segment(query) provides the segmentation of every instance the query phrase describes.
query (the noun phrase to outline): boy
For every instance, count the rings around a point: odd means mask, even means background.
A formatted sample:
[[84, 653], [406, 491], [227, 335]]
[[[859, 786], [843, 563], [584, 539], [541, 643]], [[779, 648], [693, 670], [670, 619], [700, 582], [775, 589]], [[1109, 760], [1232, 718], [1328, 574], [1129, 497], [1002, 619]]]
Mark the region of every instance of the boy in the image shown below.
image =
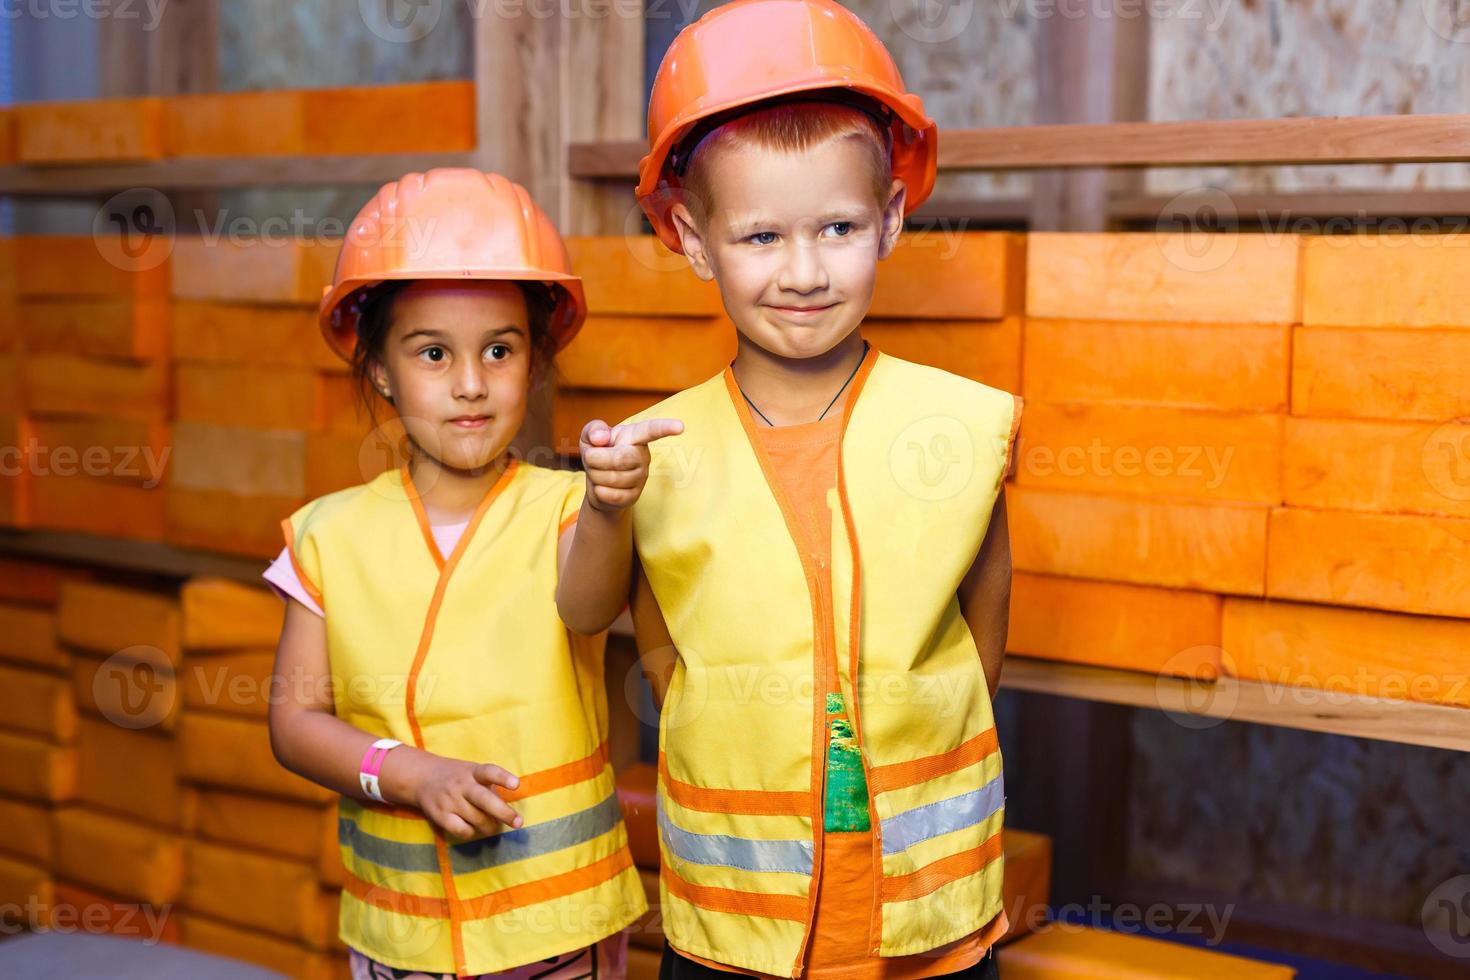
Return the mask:
[[829, 0], [738, 0], [710, 13], [675, 39], [655, 82], [639, 197], [659, 234], [702, 278], [715, 280], [740, 337], [731, 369], [614, 428], [592, 421], [581, 437], [589, 489], [558, 600], [569, 627], [595, 633], [617, 616], [630, 573], [639, 649], [661, 705], [659, 812], [666, 978], [742, 973], [850, 980], [996, 975], [991, 947], [1007, 928], [1001, 901], [1003, 786], [991, 704], [1003, 656], [1011, 565], [1001, 489], [1020, 413], [1019, 398], [962, 378], [876, 353], [860, 336], [880, 260], [893, 251], [906, 214], [925, 198], [934, 184], [936, 133], [880, 43], [857, 18]]

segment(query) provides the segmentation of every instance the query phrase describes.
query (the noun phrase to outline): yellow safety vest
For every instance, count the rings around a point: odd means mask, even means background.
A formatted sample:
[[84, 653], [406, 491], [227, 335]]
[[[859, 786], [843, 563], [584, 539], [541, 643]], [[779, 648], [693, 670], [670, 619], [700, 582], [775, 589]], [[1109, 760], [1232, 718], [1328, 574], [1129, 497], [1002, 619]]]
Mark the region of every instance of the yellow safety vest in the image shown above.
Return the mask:
[[513, 464], [479, 505], [452, 555], [440, 556], [421, 502], [405, 470], [385, 472], [370, 483], [314, 500], [291, 517], [284, 528], [299, 575], [323, 602], [337, 716], [360, 729], [449, 757], [499, 764], [521, 778], [517, 791], [498, 790], [524, 817], [524, 827], [464, 843], [451, 843], [416, 809], [370, 805], [343, 797], [339, 809], [339, 841], [347, 875], [340, 920], [343, 942], [377, 961], [402, 969], [475, 975], [501, 971], [585, 947], [627, 926], [647, 909], [629, 850], [608, 758], [602, 638], [579, 638], [563, 627], [555, 605], [559, 529], [580, 504], [581, 475]]
[[[679, 654], [661, 714], [659, 804], [664, 930], [674, 948], [709, 960], [771, 975], [800, 976], [812, 918], [822, 846], [827, 665], [834, 663], [860, 739], [873, 819], [875, 863], [881, 863], [869, 935], [874, 955], [899, 956], [925, 952], [975, 932], [1002, 911], [1002, 764], [984, 672], [956, 594], [982, 543], [1004, 475], [1020, 412], [1019, 398], [966, 379], [869, 351], [855, 378], [846, 408], [836, 490], [829, 496], [833, 522], [831, 567], [808, 558], [791, 530], [798, 519], [773, 473], [730, 370], [636, 416], [682, 418], [684, 434], [654, 443], [649, 482], [633, 513], [636, 549]], [[817, 576], [830, 576], [833, 608], [822, 608]]]

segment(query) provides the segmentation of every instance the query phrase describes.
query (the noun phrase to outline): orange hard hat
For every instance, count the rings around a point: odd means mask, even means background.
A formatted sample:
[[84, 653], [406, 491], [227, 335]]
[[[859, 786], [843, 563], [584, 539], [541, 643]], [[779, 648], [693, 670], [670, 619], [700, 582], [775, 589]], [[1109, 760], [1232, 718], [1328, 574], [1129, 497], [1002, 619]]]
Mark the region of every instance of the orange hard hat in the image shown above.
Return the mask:
[[893, 136], [893, 174], [907, 185], [906, 213], [919, 206], [932, 192], [936, 172], [937, 130], [917, 95], [906, 92], [898, 69], [882, 42], [857, 16], [831, 0], [735, 0], [714, 9], [680, 32], [667, 51], [654, 80], [648, 112], [650, 151], [640, 162], [637, 197], [660, 239], [673, 250], [681, 251], [669, 212], [681, 168], [697, 140], [744, 108], [781, 101], [837, 101], [861, 106], [890, 126]]
[[567, 250], [556, 228], [523, 187], [499, 175], [468, 168], [443, 168], [408, 175], [383, 186], [352, 222], [337, 263], [333, 283], [325, 289], [319, 312], [321, 328], [332, 349], [350, 361], [357, 341], [357, 325], [362, 303], [384, 282], [411, 280], [485, 280], [538, 281], [551, 285], [557, 301], [549, 326], [558, 351], [568, 344], [586, 319], [586, 303], [581, 279], [572, 273]]

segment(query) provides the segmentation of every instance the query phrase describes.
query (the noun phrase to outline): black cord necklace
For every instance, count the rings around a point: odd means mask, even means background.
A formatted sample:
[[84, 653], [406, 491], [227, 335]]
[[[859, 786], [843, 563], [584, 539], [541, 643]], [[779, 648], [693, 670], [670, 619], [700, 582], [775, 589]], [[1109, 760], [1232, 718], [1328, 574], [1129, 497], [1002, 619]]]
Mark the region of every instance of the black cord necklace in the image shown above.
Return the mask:
[[[863, 353], [854, 369], [842, 386], [833, 397], [816, 421], [822, 421], [838, 399], [850, 384], [862, 365], [870, 346], [866, 339], [863, 343]], [[743, 397], [751, 409], [770, 427], [776, 427], [774, 423], [760, 410], [744, 391], [737, 378], [735, 382]]]

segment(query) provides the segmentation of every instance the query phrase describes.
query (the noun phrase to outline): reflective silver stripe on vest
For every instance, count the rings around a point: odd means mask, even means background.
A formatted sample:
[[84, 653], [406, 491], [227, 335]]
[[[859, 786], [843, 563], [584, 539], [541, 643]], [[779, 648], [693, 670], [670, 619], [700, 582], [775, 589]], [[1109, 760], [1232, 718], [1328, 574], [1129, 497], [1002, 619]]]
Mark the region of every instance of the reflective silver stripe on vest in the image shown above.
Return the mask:
[[812, 874], [814, 858], [814, 843], [802, 840], [759, 840], [723, 835], [698, 834], [680, 828], [667, 818], [660, 798], [657, 805], [658, 826], [664, 843], [674, 855], [689, 863], [704, 865], [730, 867], [751, 872], [778, 872]]
[[1001, 809], [1004, 802], [1003, 777], [998, 774], [988, 783], [976, 790], [965, 794], [907, 810], [881, 821], [883, 855], [897, 854], [925, 840], [982, 823]]
[[[456, 874], [466, 874], [537, 857], [581, 844], [601, 836], [617, 826], [621, 813], [615, 792], [595, 806], [579, 812], [531, 826], [472, 841], [453, 845], [449, 848], [451, 869]], [[353, 820], [339, 817], [339, 842], [365, 861], [386, 869], [431, 873], [439, 871], [435, 845], [402, 843], [365, 833]]]

